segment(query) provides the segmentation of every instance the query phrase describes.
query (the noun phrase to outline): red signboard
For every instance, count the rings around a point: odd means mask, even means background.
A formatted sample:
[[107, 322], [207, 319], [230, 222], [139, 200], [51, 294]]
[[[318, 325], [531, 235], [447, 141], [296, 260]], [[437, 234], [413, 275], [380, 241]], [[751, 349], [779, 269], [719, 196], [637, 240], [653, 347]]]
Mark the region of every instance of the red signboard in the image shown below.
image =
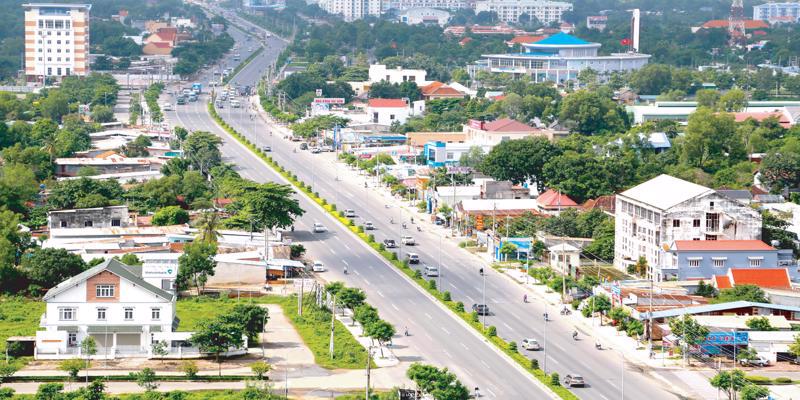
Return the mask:
[[470, 128], [483, 130], [483, 121], [471, 119], [468, 122]]
[[319, 104], [345, 104], [345, 99], [343, 98], [315, 98], [313, 102]]

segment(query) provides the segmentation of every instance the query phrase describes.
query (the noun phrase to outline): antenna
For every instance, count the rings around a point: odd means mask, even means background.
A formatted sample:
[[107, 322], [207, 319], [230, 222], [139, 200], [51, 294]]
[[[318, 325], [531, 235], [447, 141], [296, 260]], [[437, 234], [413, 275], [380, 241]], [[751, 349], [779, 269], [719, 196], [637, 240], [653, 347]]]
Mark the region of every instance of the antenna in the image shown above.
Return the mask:
[[732, 3], [730, 13], [728, 31], [729, 29], [729, 45], [731, 47], [744, 45], [746, 41], [746, 36], [744, 14], [743, 0], [732, 0]]

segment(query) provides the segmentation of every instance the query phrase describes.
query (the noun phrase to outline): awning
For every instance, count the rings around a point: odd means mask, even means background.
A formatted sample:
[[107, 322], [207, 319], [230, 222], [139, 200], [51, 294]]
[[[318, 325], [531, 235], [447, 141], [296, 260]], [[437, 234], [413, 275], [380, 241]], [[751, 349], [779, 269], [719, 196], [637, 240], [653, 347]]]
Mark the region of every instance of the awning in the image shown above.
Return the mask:
[[115, 325], [101, 325], [99, 326], [89, 325], [87, 331], [89, 333], [142, 333], [142, 326]]
[[149, 332], [153, 333], [156, 332], [162, 332], [162, 326], [160, 325], [151, 325], [149, 328]]
[[76, 332], [80, 331], [79, 330], [78, 326], [60, 326], [56, 329], [59, 331]]

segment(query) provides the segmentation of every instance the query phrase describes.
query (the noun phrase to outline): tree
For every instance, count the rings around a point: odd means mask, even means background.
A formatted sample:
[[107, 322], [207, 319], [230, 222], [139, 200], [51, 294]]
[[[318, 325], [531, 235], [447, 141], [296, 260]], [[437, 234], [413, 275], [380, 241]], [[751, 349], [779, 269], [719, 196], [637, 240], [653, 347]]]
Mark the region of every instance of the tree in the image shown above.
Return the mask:
[[111, 199], [122, 199], [124, 191], [117, 180], [95, 180], [87, 178], [80, 178], [80, 179], [61, 181], [57, 182], [51, 189], [48, 199], [48, 204], [55, 209], [69, 209], [78, 207], [88, 197], [96, 197], [102, 200], [103, 204], [94, 206], [105, 206], [111, 204]]
[[732, 288], [724, 289], [719, 292], [716, 302], [720, 303], [736, 301], [742, 300], [746, 301], [764, 303], [769, 303], [764, 292], [761, 288], [755, 285], [737, 285]]
[[0, 362], [0, 384], [2, 384], [5, 380], [13, 375], [19, 369], [16, 365], [12, 363], [3, 361], [4, 362]]
[[761, 181], [769, 187], [771, 191], [778, 193], [786, 189], [794, 188], [800, 186], [800, 154], [793, 152], [784, 152], [770, 151], [763, 159], [760, 165]]
[[230, 313], [225, 314], [220, 317], [223, 321], [237, 324], [242, 327], [250, 342], [257, 342], [259, 334], [263, 331], [268, 318], [268, 310], [256, 304], [237, 303], [233, 308]]
[[720, 98], [720, 94], [717, 90], [707, 89], [700, 89], [695, 94], [696, 100], [698, 107], [707, 107], [711, 109], [716, 109], [718, 103]]
[[21, 267], [28, 279], [34, 284], [44, 288], [51, 288], [65, 280], [82, 272], [86, 269], [86, 265], [80, 256], [69, 252], [67, 250], [59, 248], [37, 248], [22, 259]]
[[152, 218], [152, 223], [157, 226], [175, 225], [184, 224], [189, 222], [189, 213], [177, 206], [169, 206], [159, 209]]
[[186, 376], [189, 379], [194, 379], [199, 371], [199, 369], [196, 362], [192, 361], [185, 361], [181, 363], [179, 368]]
[[5, 164], [0, 170], [0, 208], [4, 208], [19, 213], [24, 213], [26, 210], [26, 203], [34, 199], [39, 190], [36, 176], [29, 166], [22, 164]]
[[712, 297], [716, 293], [716, 289], [711, 285], [707, 284], [702, 280], [701, 279], [696, 290], [695, 294], [700, 296], [707, 297]]
[[353, 317], [355, 321], [356, 321], [364, 327], [380, 319], [378, 312], [376, 308], [366, 303], [364, 303], [356, 307], [354, 311]]
[[258, 380], [263, 380], [267, 373], [272, 369], [271, 365], [263, 361], [257, 361], [250, 364], [251, 371], [252, 371]]
[[40, 109], [44, 117], [56, 121], [60, 121], [63, 116], [69, 113], [69, 104], [67, 96], [60, 91], [55, 91], [48, 94], [44, 99], [40, 101]]
[[286, 227], [292, 225], [295, 218], [303, 215], [305, 211], [299, 206], [299, 201], [293, 197], [294, 191], [290, 186], [271, 182], [258, 185], [254, 190], [246, 194], [244, 198], [245, 210], [246, 215], [251, 216], [255, 229], [273, 229], [277, 227]]
[[735, 393], [739, 391], [748, 384], [748, 382], [743, 371], [736, 369], [732, 371], [722, 371], [710, 379], [710, 384], [714, 387], [725, 392], [730, 400], [735, 399]]
[[518, 247], [516, 244], [509, 242], [504, 242], [501, 246], [499, 252], [503, 255], [505, 260], [508, 260], [509, 257], [514, 255], [517, 254]]
[[213, 211], [202, 212], [199, 218], [195, 222], [195, 226], [198, 230], [197, 240], [212, 243], [216, 243], [218, 238], [222, 235], [219, 232], [221, 222], [218, 214]]
[[419, 363], [413, 363], [406, 372], [406, 376], [414, 382], [420, 390], [431, 395], [434, 399], [441, 400], [466, 400], [470, 398], [469, 390], [461, 383], [453, 373], [449, 372], [447, 368], [439, 369], [433, 366]]
[[63, 384], [59, 383], [42, 383], [38, 388], [35, 397], [36, 400], [58, 400], [62, 398], [63, 394], [62, 392], [64, 388]]
[[[5, 210], [0, 210], [0, 266], [8, 266], [17, 265], [21, 254], [32, 245], [29, 233], [23, 233], [19, 227], [20, 222], [19, 215], [11, 211]], [[12, 283], [3, 279], [2, 272], [0, 275], [0, 289], [6, 284]]]
[[683, 315], [683, 316], [670, 319], [669, 324], [672, 333], [680, 337], [682, 342], [685, 347], [698, 345], [704, 341], [708, 335], [709, 331], [707, 327], [703, 326], [698, 323], [689, 315]]
[[516, 184], [520, 184], [529, 181], [536, 182], [541, 191], [544, 184], [542, 177], [543, 167], [549, 160], [560, 153], [557, 147], [544, 137], [531, 137], [526, 139], [504, 141], [494, 147], [485, 157], [479, 167], [481, 171], [497, 180], [508, 180]]
[[366, 294], [360, 289], [356, 288], [347, 288], [347, 287], [340, 290], [337, 295], [337, 301], [341, 304], [350, 309], [354, 310], [363, 303], [366, 298]]
[[80, 344], [81, 352], [85, 357], [86, 375], [86, 379], [88, 383], [89, 369], [91, 365], [90, 357], [97, 353], [97, 345], [95, 340], [93, 336], [88, 335], [82, 340]]
[[718, 104], [718, 108], [725, 111], [730, 112], [738, 112], [743, 110], [747, 105], [747, 100], [746, 95], [743, 90], [737, 89], [731, 89], [720, 97]]
[[154, 371], [150, 368], [143, 368], [140, 372], [134, 373], [130, 373], [132, 378], [134, 378], [137, 384], [147, 392], [151, 392], [158, 388], [159, 384], [156, 379], [156, 375]]
[[765, 387], [754, 384], [747, 384], [741, 389], [740, 394], [740, 400], [760, 400], [768, 397], [770, 393], [769, 390]]
[[205, 174], [213, 167], [221, 164], [221, 154], [219, 148], [222, 142], [220, 138], [208, 132], [202, 131], [195, 131], [190, 134], [183, 143], [183, 150], [185, 151], [187, 158], [191, 160], [193, 168]]
[[471, 146], [468, 151], [462, 154], [459, 160], [459, 165], [465, 167], [474, 168], [476, 169], [480, 167], [486, 157], [486, 154], [480, 146]]
[[377, 340], [380, 346], [381, 357], [383, 357], [382, 346], [392, 338], [396, 332], [393, 325], [381, 319], [372, 322], [365, 327], [364, 332], [367, 336], [374, 340]]
[[[602, 313], [610, 311], [611, 307], [611, 303], [609, 298], [604, 295], [594, 295], [585, 300], [584, 308], [583, 306], [582, 311], [582, 315], [587, 318], [591, 316], [593, 312]], [[552, 278], [561, 284], [562, 279], [559, 277]]]
[[197, 241], [186, 244], [184, 248], [184, 254], [179, 257], [179, 267], [177, 281], [179, 287], [184, 288], [188, 288], [190, 283], [201, 293], [209, 276], [213, 276], [215, 271], [216, 261], [214, 260], [217, 250], [216, 244], [202, 241]]
[[746, 326], [751, 329], [755, 331], [772, 331], [777, 329], [772, 327], [768, 318], [766, 317], [754, 317], [746, 320]]
[[79, 397], [83, 400], [105, 400], [106, 398], [105, 390], [106, 388], [104, 383], [102, 379], [97, 379], [88, 384], [86, 387], [79, 389], [78, 393], [82, 396]]
[[114, 114], [111, 108], [107, 106], [103, 105], [95, 105], [92, 109], [91, 117], [93, 122], [101, 123], [110, 122], [114, 120]]
[[77, 358], [68, 358], [70, 359], [65, 359], [59, 362], [59, 370], [67, 372], [71, 379], [77, 381], [78, 375], [81, 369], [85, 369], [86, 365], [84, 360]]
[[244, 330], [239, 324], [223, 321], [219, 319], [202, 321], [196, 331], [190, 338], [190, 342], [196, 346], [203, 352], [213, 354], [219, 367], [218, 373], [221, 377], [221, 367], [220, 356], [229, 350], [239, 348], [244, 344]]
[[[139, 135], [136, 139], [122, 146], [121, 151], [126, 157], [145, 157], [149, 156], [148, 147], [152, 146], [152, 140], [147, 136], [143, 135]], [[182, 158], [180, 159], [172, 159], [168, 161], [177, 160], [187, 160]]]
[[645, 257], [644, 256], [640, 256], [636, 263], [633, 266], [633, 272], [638, 275], [644, 277], [649, 274], [649, 266]]
[[672, 72], [669, 66], [662, 64], [649, 64], [634, 72], [630, 78], [630, 85], [637, 93], [653, 95], [661, 93], [672, 87]]
[[742, 138], [737, 132], [733, 116], [729, 114], [718, 114], [706, 108], [701, 108], [690, 115], [683, 143], [683, 152], [681, 158], [688, 165], [701, 168], [710, 171], [715, 171], [726, 164], [730, 165], [746, 159], [746, 153]]
[[156, 340], [151, 343], [151, 353], [156, 356], [162, 359], [169, 354], [169, 350], [168, 346], [166, 342], [162, 340]]
[[618, 105], [611, 99], [596, 91], [581, 90], [567, 96], [561, 103], [559, 118], [563, 123], [569, 122], [575, 126], [570, 130], [586, 135], [623, 132], [628, 129], [629, 123], [627, 115], [622, 107]]

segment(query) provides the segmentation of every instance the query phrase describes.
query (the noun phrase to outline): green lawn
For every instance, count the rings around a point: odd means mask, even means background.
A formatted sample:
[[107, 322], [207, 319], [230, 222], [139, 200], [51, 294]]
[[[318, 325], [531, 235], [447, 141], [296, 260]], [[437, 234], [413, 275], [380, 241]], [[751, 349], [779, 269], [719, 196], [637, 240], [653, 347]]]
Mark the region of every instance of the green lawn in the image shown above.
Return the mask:
[[0, 297], [0, 351], [4, 352], [6, 347], [6, 339], [11, 336], [33, 336], [38, 328], [40, 318], [45, 310], [45, 306], [44, 302], [31, 300], [19, 297]]
[[[366, 367], [367, 351], [353, 336], [340, 321], [336, 320], [334, 331], [334, 356], [332, 360], [329, 354], [329, 340], [331, 315], [328, 311], [316, 308], [311, 297], [306, 298], [303, 316], [297, 316], [297, 296], [284, 297], [280, 296], [265, 296], [251, 299], [242, 298], [240, 302], [251, 302], [263, 304], [277, 304], [281, 306], [302, 339], [314, 354], [315, 362], [321, 367], [331, 369], [361, 369]], [[195, 329], [200, 321], [214, 317], [230, 310], [234, 307], [237, 301], [233, 299], [194, 298], [179, 300], [175, 309], [180, 321], [179, 331], [191, 331]]]

